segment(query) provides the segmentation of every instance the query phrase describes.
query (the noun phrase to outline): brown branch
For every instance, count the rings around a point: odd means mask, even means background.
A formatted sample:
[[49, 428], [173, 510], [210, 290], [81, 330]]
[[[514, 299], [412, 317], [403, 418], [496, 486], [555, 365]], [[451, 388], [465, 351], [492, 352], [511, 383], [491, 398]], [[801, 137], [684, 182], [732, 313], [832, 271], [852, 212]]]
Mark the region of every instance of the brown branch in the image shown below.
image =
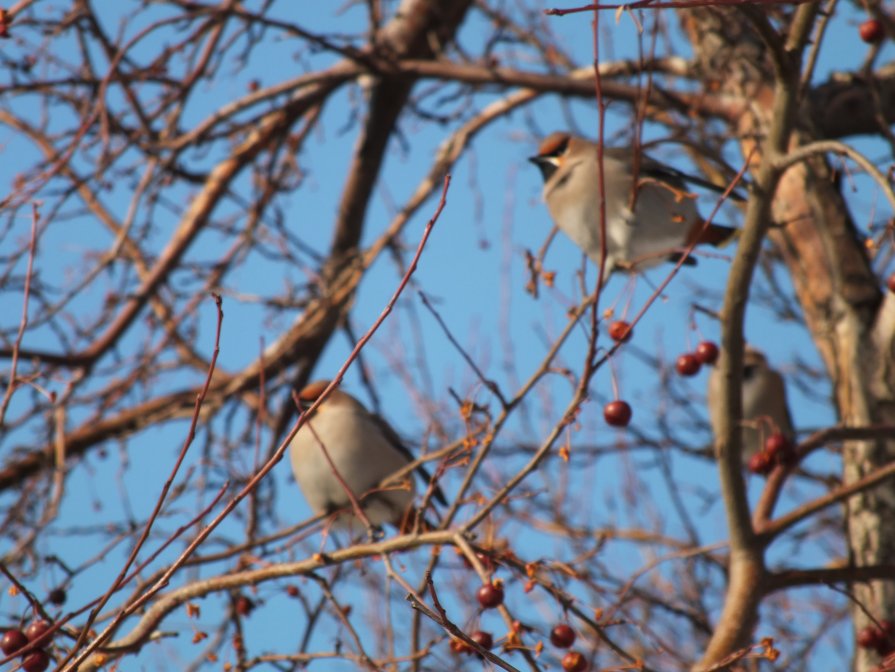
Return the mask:
[[446, 203], [446, 198], [450, 180], [448, 175], [445, 179], [441, 200], [434, 216], [429, 221], [418, 246], [416, 253], [410, 265], [387, 305], [378, 318], [357, 344], [327, 389], [297, 421], [289, 434], [266, 463], [259, 469], [240, 491], [228, 502], [217, 516], [197, 534], [193, 540], [156, 582], [141, 595], [120, 611], [115, 620], [109, 625], [85, 647], [71, 663], [70, 670], [79, 670], [91, 653], [104, 644], [113, 634], [118, 621], [135, 612], [157, 595], [168, 583], [172, 575], [184, 565], [196, 550], [244, 498], [248, 496], [260, 482], [282, 458], [292, 439], [306, 420], [325, 399], [327, 395], [339, 382], [360, 351], [382, 324], [391, 311], [416, 269], [426, 243], [433, 228]]
[[869, 582], [876, 580], [891, 580], [895, 575], [895, 564], [862, 566], [845, 564], [841, 566], [826, 567], [813, 569], [802, 569], [780, 570], [768, 573], [766, 583], [763, 587], [766, 594], [796, 587], [812, 585], [824, 585], [836, 583], [844, 583], [848, 584]]
[[210, 578], [191, 582], [183, 587], [157, 596], [146, 608], [137, 622], [127, 635], [104, 646], [102, 655], [94, 655], [80, 662], [79, 672], [96, 670], [108, 664], [112, 656], [119, 656], [138, 649], [147, 642], [163, 619], [174, 610], [191, 600], [215, 593], [248, 586], [254, 586], [276, 579], [307, 575], [326, 567], [391, 553], [410, 550], [431, 545], [451, 545], [455, 533], [448, 531], [439, 531], [413, 535], [404, 535], [374, 543], [355, 545], [323, 555], [319, 554], [298, 562], [273, 564], [260, 569], [237, 572], [228, 571]]
[[[742, 472], [742, 438], [739, 424], [742, 416], [742, 388], [744, 319], [751, 283], [763, 240], [769, 228], [772, 199], [781, 175], [773, 162], [787, 151], [794, 126], [800, 72], [795, 68], [805, 44], [810, 19], [817, 11], [816, 5], [800, 5], [791, 25], [800, 27], [803, 32], [789, 36], [793, 51], [787, 54], [788, 61], [777, 68], [775, 81], [767, 68], [754, 73], [758, 85], [764, 88], [770, 104], [763, 131], [767, 133], [760, 148], [760, 163], [754, 175], [752, 194], [748, 202], [738, 249], [730, 268], [722, 311], [721, 357], [717, 364], [723, 383], [719, 399], [721, 421], [716, 429], [716, 453], [721, 491], [724, 502], [731, 549], [728, 589], [716, 629], [696, 669], [708, 668], [749, 643], [761, 600], [761, 594], [754, 587], [761, 584], [765, 571], [762, 545], [754, 532]], [[693, 13], [693, 41], [700, 40], [695, 31], [711, 31], [715, 36], [715, 22], [733, 17], [731, 12], [707, 12]], [[731, 30], [745, 44], [758, 43], [756, 33]], [[708, 48], [710, 57], [719, 57], [712, 49], [724, 50], [730, 45], [720, 42]], [[751, 157], [756, 145], [744, 146], [744, 154]], [[701, 19], [710, 25], [698, 25]], [[764, 63], [754, 63], [756, 69]]]
[[35, 255], [37, 238], [37, 226], [39, 218], [38, 204], [34, 203], [32, 207], [32, 216], [29, 249], [23, 293], [23, 304], [19, 327], [12, 349], [11, 364], [8, 383], [0, 407], [0, 428], [3, 428], [6, 413], [13, 394], [17, 386], [17, 369], [21, 345], [28, 323], [28, 306], [30, 297], [33, 274], [33, 264]]
[[200, 193], [194, 198], [165, 249], [160, 255], [147, 278], [128, 300], [125, 306], [112, 323], [82, 355], [89, 361], [95, 361], [118, 341], [132, 323], [151, 296], [155, 294], [159, 286], [176, 267], [181, 258], [203, 228], [233, 181], [272, 140], [286, 133], [295, 121], [302, 116], [307, 108], [306, 102], [302, 100], [297, 103], [293, 102], [269, 114], [244, 141], [235, 148], [228, 158], [217, 165], [209, 174]]
[[[99, 600], [82, 628], [77, 642], [70, 650], [60, 667], [73, 657], [85, 642], [94, 623], [103, 607], [122, 586], [129, 571], [148, 538], [154, 523], [160, 513], [175, 478], [195, 437], [203, 402], [207, 395], [214, 373], [215, 367], [220, 350], [220, 341], [223, 318], [222, 301], [220, 296], [214, 295], [217, 312], [217, 321], [213, 353], [204, 385], [196, 396], [192, 420], [179, 454], [163, 487], [139, 538], [132, 548], [119, 573], [106, 592]], [[125, 618], [125, 612], [121, 611], [107, 628], [112, 629]], [[94, 644], [99, 645], [103, 642], [98, 637]]]
[[762, 543], [768, 543], [788, 529], [828, 506], [844, 501], [857, 494], [865, 492], [895, 476], [895, 460], [873, 471], [862, 478], [836, 488], [825, 495], [798, 507], [787, 514], [768, 523], [758, 531], [760, 535]]

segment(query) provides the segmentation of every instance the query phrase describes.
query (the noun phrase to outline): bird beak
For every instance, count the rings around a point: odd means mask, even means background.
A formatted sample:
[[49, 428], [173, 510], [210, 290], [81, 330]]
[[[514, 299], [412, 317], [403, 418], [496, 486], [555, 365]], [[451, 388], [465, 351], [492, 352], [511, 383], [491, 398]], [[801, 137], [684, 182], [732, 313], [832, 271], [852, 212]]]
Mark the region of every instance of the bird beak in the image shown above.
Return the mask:
[[534, 156], [527, 159], [532, 163], [536, 165], [540, 171], [545, 182], [553, 175], [558, 168], [556, 157]]

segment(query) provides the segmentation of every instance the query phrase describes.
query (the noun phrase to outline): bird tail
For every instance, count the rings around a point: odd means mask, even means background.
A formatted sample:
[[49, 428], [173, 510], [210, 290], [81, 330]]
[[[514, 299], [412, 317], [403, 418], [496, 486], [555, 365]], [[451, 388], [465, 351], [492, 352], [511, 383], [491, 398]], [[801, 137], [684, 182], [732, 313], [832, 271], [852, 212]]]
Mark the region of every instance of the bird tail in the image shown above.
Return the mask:
[[709, 244], [715, 247], [723, 247], [736, 239], [739, 235], [741, 230], [737, 228], [712, 223], [707, 227], [702, 228], [698, 236], [697, 242], [703, 244]]

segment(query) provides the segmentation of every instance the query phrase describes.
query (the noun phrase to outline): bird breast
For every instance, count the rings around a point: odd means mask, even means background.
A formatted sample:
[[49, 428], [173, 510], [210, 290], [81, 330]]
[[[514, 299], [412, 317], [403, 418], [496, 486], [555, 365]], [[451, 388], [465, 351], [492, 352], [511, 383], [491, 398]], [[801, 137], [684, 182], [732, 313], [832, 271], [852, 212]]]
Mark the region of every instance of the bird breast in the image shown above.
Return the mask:
[[[382, 479], [406, 465], [406, 459], [385, 437], [375, 422], [365, 411], [346, 406], [329, 407], [324, 405], [306, 426], [301, 427], [290, 447], [291, 460], [295, 478], [312, 508], [319, 513], [328, 509], [347, 505], [349, 500], [324, 453], [321, 444], [326, 450], [339, 474], [357, 497], [376, 487]], [[408, 506], [414, 495], [413, 488], [392, 490], [386, 496], [398, 506]]]

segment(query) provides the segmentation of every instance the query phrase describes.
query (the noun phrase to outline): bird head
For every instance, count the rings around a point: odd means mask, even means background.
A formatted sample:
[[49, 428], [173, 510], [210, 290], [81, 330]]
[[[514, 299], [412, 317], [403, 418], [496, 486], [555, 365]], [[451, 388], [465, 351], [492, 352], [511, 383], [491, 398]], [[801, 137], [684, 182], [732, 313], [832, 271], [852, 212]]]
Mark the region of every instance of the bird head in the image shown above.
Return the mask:
[[[313, 405], [330, 384], [331, 380], [319, 380], [306, 385], [298, 394], [298, 403], [301, 410], [306, 411]], [[340, 390], [335, 389], [327, 399], [327, 403], [333, 400]]]
[[535, 164], [539, 169], [545, 182], [558, 170], [568, 155], [572, 138], [570, 134], [563, 132], [554, 132], [546, 137], [539, 146], [537, 155], [530, 157], [529, 161]]
[[[342, 409], [365, 410], [361, 403], [349, 394], [336, 387], [328, 395], [322, 404], [316, 409], [315, 414], [329, 410]], [[320, 380], [311, 383], [304, 387], [298, 394], [298, 403], [301, 411], [307, 411], [317, 400], [331, 384], [332, 380]]]
[[744, 352], [743, 363], [743, 379], [746, 381], [754, 379], [762, 370], [766, 369], [768, 365], [766, 356], [760, 351], [752, 347], [747, 345]]

